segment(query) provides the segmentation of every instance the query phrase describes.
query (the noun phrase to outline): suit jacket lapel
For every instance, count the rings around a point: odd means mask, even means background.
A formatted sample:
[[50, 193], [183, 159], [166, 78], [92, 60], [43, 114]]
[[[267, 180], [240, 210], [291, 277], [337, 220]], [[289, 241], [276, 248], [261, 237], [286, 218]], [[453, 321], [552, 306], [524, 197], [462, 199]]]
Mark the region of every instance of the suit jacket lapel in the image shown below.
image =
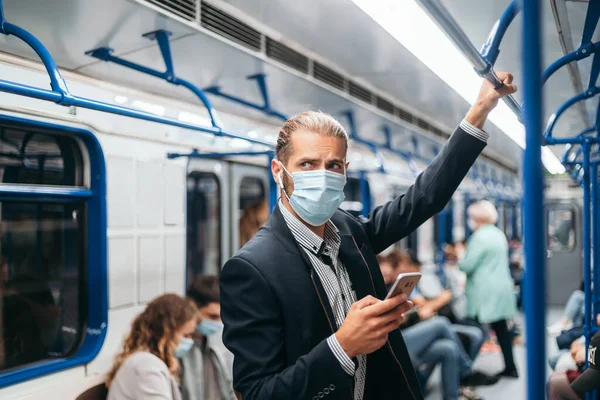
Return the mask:
[[377, 298], [372, 277], [366, 261], [361, 254], [359, 246], [351, 234], [341, 234], [341, 244], [339, 256], [341, 261], [348, 272], [352, 284], [358, 300], [359, 300], [369, 295], [371, 295]]
[[[334, 333], [337, 329], [334, 314], [326, 292], [320, 279], [313, 266], [309, 257], [296, 241], [292, 233], [286, 223], [278, 204], [273, 211], [266, 228], [272, 229], [276, 236], [288, 251], [298, 256], [298, 263], [304, 265], [308, 270], [316, 292], [322, 305], [323, 310], [327, 317]], [[292, 265], [287, 263], [284, 265]]]

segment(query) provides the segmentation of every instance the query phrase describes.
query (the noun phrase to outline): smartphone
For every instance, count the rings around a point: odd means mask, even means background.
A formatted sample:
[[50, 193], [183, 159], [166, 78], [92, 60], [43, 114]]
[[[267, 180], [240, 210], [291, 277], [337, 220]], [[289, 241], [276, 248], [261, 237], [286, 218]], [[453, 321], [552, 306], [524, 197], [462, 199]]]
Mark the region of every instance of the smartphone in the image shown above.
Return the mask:
[[387, 294], [386, 299], [396, 296], [396, 295], [405, 294], [408, 299], [412, 292], [417, 285], [421, 277], [421, 273], [414, 272], [412, 273], [407, 273], [399, 274], [396, 279], [394, 283]]

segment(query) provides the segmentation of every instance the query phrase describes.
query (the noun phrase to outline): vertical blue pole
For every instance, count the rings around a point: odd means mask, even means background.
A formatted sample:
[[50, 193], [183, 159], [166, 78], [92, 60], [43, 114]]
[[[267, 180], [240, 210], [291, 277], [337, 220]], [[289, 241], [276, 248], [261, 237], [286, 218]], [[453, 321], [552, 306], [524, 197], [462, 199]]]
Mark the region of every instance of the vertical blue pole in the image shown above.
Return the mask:
[[542, 131], [542, 70], [541, 59], [542, 55], [541, 14], [540, 0], [523, 0], [523, 44], [522, 49], [524, 81], [523, 93], [525, 108], [526, 145], [523, 168], [524, 206], [523, 213], [526, 269], [524, 302], [526, 319], [527, 355], [527, 400], [545, 400], [546, 369], [545, 304], [546, 297], [545, 282], [544, 226], [543, 207], [543, 190], [544, 174], [541, 159]]
[[[592, 303], [591, 292], [591, 205], [591, 194], [590, 177], [591, 173], [590, 156], [590, 145], [587, 141], [582, 144], [583, 158], [583, 168], [584, 172], [583, 179], [583, 249], [584, 287], [584, 312], [585, 316], [583, 329], [586, 340], [586, 359], [585, 366], [588, 367], [587, 356], [587, 350], [590, 340], [591, 324], [591, 307]], [[590, 400], [593, 398], [589, 392], [585, 399]]]
[[366, 217], [368, 216], [371, 210], [371, 199], [370, 190], [367, 177], [366, 172], [362, 171], [360, 173], [360, 186], [361, 202], [363, 206], [362, 211], [362, 215]]
[[[269, 197], [268, 195], [270, 211], [272, 212], [274, 209], [277, 203], [278, 185], [273, 178], [274, 177], [270, 177], [269, 182]], [[274, 153], [270, 153], [269, 156], [269, 162], [268, 167], [270, 172], [272, 162], [274, 158]]]
[[593, 280], [593, 284], [594, 288], [593, 293], [593, 303], [591, 324], [595, 327], [595, 319], [600, 310], [600, 213], [598, 209], [600, 200], [597, 175], [598, 173], [598, 162], [593, 162], [591, 168], [592, 212], [592, 224], [593, 258], [592, 264]]

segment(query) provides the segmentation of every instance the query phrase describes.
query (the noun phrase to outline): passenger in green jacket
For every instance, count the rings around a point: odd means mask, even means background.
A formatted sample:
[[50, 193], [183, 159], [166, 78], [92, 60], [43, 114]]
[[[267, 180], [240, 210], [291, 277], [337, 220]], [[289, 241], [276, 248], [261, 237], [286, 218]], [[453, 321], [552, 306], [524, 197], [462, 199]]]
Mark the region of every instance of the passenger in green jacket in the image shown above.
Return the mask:
[[507, 321], [516, 315], [517, 310], [514, 283], [510, 274], [508, 254], [508, 243], [505, 234], [495, 226], [498, 216], [497, 211], [493, 204], [488, 201], [480, 201], [471, 205], [467, 210], [469, 227], [473, 233], [467, 245], [466, 252], [459, 265], [460, 269], [467, 274], [465, 293], [467, 300], [467, 317], [473, 319], [482, 324], [489, 324], [495, 332], [502, 351], [506, 369], [500, 373], [501, 376], [517, 378], [518, 374], [514, 361], [512, 346], [512, 339], [508, 328]]

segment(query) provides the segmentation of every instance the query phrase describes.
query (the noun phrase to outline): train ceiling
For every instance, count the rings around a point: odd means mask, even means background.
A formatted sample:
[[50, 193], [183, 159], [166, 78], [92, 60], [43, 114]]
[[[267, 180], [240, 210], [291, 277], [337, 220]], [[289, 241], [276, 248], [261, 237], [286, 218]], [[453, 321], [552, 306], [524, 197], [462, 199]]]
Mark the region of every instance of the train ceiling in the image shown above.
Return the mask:
[[[455, 92], [349, 0], [304, 0], [300, 2], [281, 0], [238, 0], [202, 2], [202, 21], [195, 6], [196, 0], [45, 0], [3, 0], [7, 20], [28, 30], [43, 41], [61, 68], [78, 71], [87, 75], [175, 97], [196, 101], [195, 97], [184, 89], [126, 68], [94, 59], [84, 54], [88, 50], [103, 46], [113, 47], [115, 55], [160, 70], [165, 68], [156, 44], [141, 35], [161, 28], [172, 32], [171, 44], [176, 74], [203, 88], [218, 84], [226, 91], [252, 101], [260, 101], [256, 85], [244, 77], [258, 73], [266, 73], [272, 106], [288, 115], [310, 108], [319, 108], [338, 116], [350, 109], [354, 110], [360, 136], [381, 142], [381, 125], [388, 124], [394, 134], [405, 138], [412, 130], [439, 142], [461, 120], [469, 105]], [[496, 19], [509, 1], [448, 0], [445, 4], [464, 27], [474, 43], [483, 43]], [[492, 124], [485, 127], [492, 134], [485, 154], [513, 170], [520, 167], [520, 148]], [[500, 69], [518, 71], [520, 65], [512, 56], [518, 52], [517, 39], [519, 26], [515, 25], [506, 37], [498, 63]], [[553, 97], [548, 96], [549, 111], [574, 93], [568, 77], [563, 73], [550, 81]], [[37, 59], [30, 49], [14, 38], [1, 37], [0, 51]], [[232, 111], [255, 118], [265, 119], [263, 115], [235, 106], [224, 100], [211, 97], [217, 109]], [[456, 11], [483, 9], [482, 3], [488, 5], [474, 18]], [[568, 123], [575, 127], [581, 117], [569, 115]], [[589, 67], [582, 66], [582, 77], [589, 76]], [[576, 18], [582, 4], [577, 4], [572, 18]], [[233, 25], [237, 30], [227, 31]]]

